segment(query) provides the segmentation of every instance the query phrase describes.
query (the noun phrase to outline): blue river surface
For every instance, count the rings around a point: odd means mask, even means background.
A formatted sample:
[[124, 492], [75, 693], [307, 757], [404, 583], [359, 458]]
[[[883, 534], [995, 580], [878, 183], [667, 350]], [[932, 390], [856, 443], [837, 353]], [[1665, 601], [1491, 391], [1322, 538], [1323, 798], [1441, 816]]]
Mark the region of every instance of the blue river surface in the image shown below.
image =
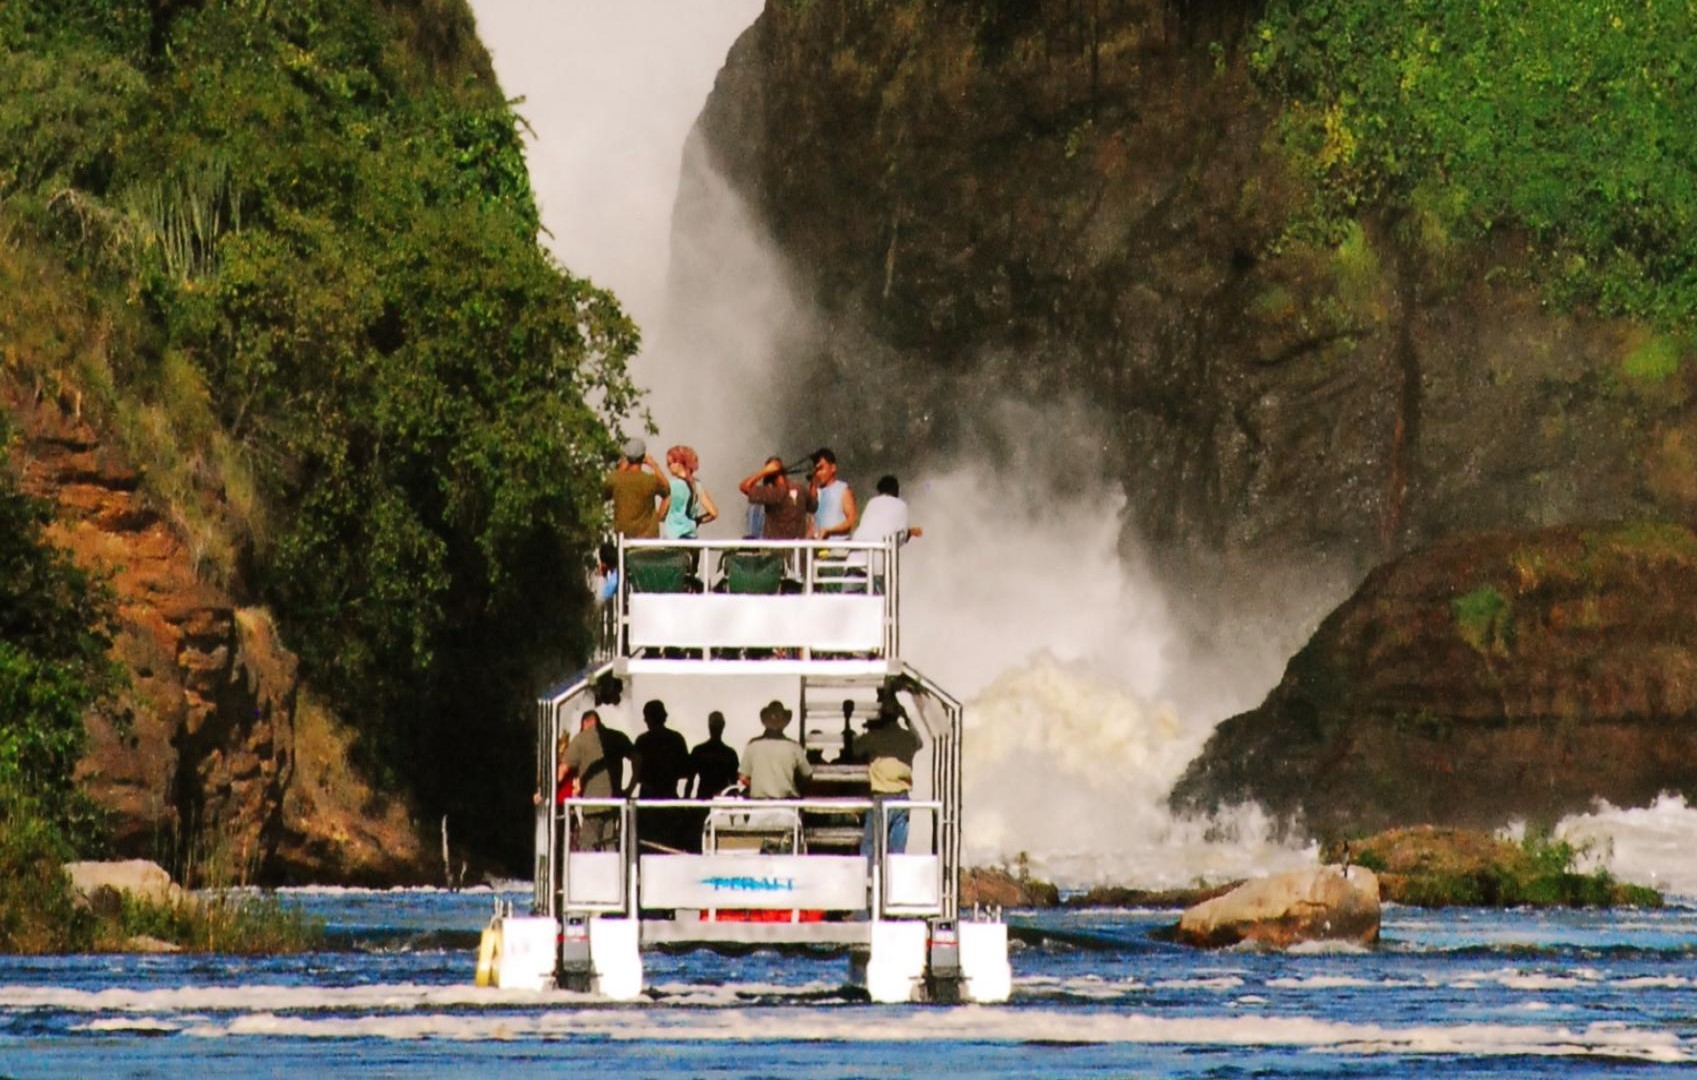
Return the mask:
[[328, 923], [341, 949], [272, 959], [180, 954], [0, 958], [0, 1075], [22, 1077], [354, 1075], [530, 1075], [582, 1066], [608, 1075], [901, 1076], [921, 1073], [1178, 1076], [1585, 1075], [1649, 1070], [1697, 1072], [1697, 907], [1683, 902], [1658, 911], [1554, 912], [1386, 908], [1381, 946], [1370, 950], [1316, 950], [1281, 954], [1194, 951], [1151, 936], [1177, 919], [1173, 911], [1014, 912], [1014, 999], [1005, 1006], [873, 1006], [846, 986], [847, 959], [759, 952], [733, 958], [702, 952], [645, 954], [647, 1001], [617, 1005], [566, 992], [497, 991], [473, 987], [475, 933], [488, 919], [493, 893], [325, 891], [286, 894]]

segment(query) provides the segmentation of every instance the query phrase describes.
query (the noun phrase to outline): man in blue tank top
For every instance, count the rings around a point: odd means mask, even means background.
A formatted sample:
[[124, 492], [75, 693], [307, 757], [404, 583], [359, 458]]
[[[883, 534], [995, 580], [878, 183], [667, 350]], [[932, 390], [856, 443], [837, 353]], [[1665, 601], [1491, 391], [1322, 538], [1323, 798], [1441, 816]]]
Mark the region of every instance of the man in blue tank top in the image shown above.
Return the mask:
[[813, 463], [812, 494], [817, 501], [812, 536], [816, 538], [850, 537], [858, 521], [858, 510], [853, 493], [848, 484], [838, 477], [836, 460], [833, 450], [821, 447], [811, 455]]

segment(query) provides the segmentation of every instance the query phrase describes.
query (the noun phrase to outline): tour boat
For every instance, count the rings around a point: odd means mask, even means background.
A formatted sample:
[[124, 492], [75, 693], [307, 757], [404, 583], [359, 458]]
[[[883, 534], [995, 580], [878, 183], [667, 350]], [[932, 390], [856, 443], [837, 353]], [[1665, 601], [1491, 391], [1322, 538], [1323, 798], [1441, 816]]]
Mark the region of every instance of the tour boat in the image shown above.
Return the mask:
[[[643, 950], [709, 948], [739, 955], [760, 947], [848, 957], [850, 978], [875, 1002], [999, 1002], [1010, 994], [1007, 931], [998, 914], [960, 911], [962, 710], [959, 702], [901, 657], [899, 547], [893, 539], [881, 543], [623, 540], [618, 544], [617, 587], [607, 602], [594, 664], [538, 700], [535, 891], [528, 916], [500, 910], [484, 934], [477, 979], [489, 985], [589, 990], [614, 1000], [636, 999], [643, 991]], [[763, 730], [759, 717], [767, 702], [779, 701], [796, 719], [783, 734], [799, 741], [814, 769], [795, 799], [755, 799], [705, 791], [702, 798], [585, 798], [558, 789], [561, 754], [587, 708], [634, 740], [647, 701], [663, 701], [669, 724], [693, 747], [706, 739], [709, 712], [725, 717], [725, 742], [740, 753]], [[881, 705], [899, 708], [923, 744], [912, 766], [913, 790], [904, 803], [872, 798], [867, 763], [853, 759], [853, 737]], [[585, 811], [613, 817], [617, 836], [598, 850], [579, 850]], [[905, 809], [908, 825], [904, 850], [891, 850], [890, 818]], [[611, 676], [623, 690], [616, 705], [605, 700]]]

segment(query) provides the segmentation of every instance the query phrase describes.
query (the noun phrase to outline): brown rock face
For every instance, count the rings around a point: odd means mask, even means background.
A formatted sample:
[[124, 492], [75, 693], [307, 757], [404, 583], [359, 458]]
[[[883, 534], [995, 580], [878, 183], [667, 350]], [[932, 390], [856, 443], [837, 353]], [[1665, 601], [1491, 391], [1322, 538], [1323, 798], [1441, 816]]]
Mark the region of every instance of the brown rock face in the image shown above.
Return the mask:
[[[1648, 337], [1642, 327], [1555, 313], [1525, 281], [1528, 260], [1514, 237], [1459, 254], [1422, 247], [1413, 228], [1363, 207], [1359, 232], [1344, 241], [1308, 242], [1286, 232], [1307, 183], [1287, 167], [1276, 131], [1280, 109], [1249, 77], [1245, 47], [1259, 4], [1157, 0], [979, 5], [897, 0], [872, 10], [838, 3], [772, 3], [733, 51], [697, 127], [706, 154], [769, 230], [817, 317], [784, 345], [795, 390], [784, 410], [797, 444], [831, 443], [865, 477], [886, 466], [906, 474], [930, 451], [998, 452], [1072, 437], [1083, 459], [1124, 485], [1129, 533], [1202, 609], [1211, 633], [1268, 609], [1303, 631], [1379, 562], [1457, 531], [1514, 529], [1697, 509], [1695, 364], [1656, 387], [1623, 376], [1623, 359]], [[710, 181], [687, 171], [675, 227], [686, 255]], [[709, 252], [677, 262], [680, 287], [711, 291], [722, 270]], [[1031, 402], [1076, 403], [1059, 420]]]
[[1645, 805], [1665, 790], [1697, 797], [1697, 533], [1674, 525], [1613, 525], [1451, 538], [1373, 572], [1354, 596], [1328, 617], [1260, 708], [1223, 722], [1172, 793], [1175, 806], [1196, 811], [1250, 798], [1318, 835], [1348, 835], [1419, 823], [1493, 828], [1515, 818], [1550, 822], [1604, 798], [1617, 805]]
[[961, 906], [969, 908], [973, 906], [995, 906], [1011, 908], [1052, 907], [1059, 905], [1059, 892], [1056, 886], [1049, 883], [1018, 877], [1003, 869], [974, 867], [964, 870], [961, 875]]
[[[23, 433], [17, 451], [25, 490], [56, 503], [60, 517], [51, 535], [83, 565], [107, 574], [117, 598], [116, 654], [130, 673], [130, 688], [115, 714], [89, 717], [90, 747], [77, 772], [95, 800], [114, 814], [117, 851], [173, 863], [191, 881], [412, 880], [420, 877], [423, 855], [402, 805], [367, 811], [377, 800], [345, 764], [346, 737], [328, 743], [342, 754], [300, 754], [302, 693], [293, 656], [279, 643], [269, 617], [200, 579], [194, 554], [141, 490], [138, 475], [72, 407], [14, 390], [5, 398]], [[342, 783], [326, 794], [322, 780], [337, 769]]]
[[1210, 949], [1245, 943], [1282, 950], [1303, 942], [1334, 941], [1370, 945], [1378, 941], [1381, 917], [1378, 880], [1372, 871], [1360, 866], [1345, 869], [1330, 866], [1309, 870], [1300, 870], [1251, 881], [1222, 896], [1184, 911], [1177, 929], [1177, 939], [1183, 943]]

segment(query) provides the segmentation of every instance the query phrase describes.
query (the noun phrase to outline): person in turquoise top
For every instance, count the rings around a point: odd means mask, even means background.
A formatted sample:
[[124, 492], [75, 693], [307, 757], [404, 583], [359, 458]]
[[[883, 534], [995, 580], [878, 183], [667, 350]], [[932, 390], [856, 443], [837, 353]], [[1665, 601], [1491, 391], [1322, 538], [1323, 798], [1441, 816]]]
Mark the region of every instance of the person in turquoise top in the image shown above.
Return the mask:
[[697, 539], [700, 526], [717, 518], [716, 506], [704, 487], [698, 481], [699, 460], [695, 451], [688, 446], [678, 445], [666, 451], [667, 466], [670, 473], [670, 495], [667, 514], [661, 525], [661, 535], [668, 539]]
[[814, 515], [813, 537], [822, 539], [836, 536], [847, 538], [851, 536], [858, 521], [858, 510], [853, 493], [848, 484], [838, 477], [834, 452], [828, 448], [821, 448], [812, 455], [813, 466], [812, 490], [818, 505]]

